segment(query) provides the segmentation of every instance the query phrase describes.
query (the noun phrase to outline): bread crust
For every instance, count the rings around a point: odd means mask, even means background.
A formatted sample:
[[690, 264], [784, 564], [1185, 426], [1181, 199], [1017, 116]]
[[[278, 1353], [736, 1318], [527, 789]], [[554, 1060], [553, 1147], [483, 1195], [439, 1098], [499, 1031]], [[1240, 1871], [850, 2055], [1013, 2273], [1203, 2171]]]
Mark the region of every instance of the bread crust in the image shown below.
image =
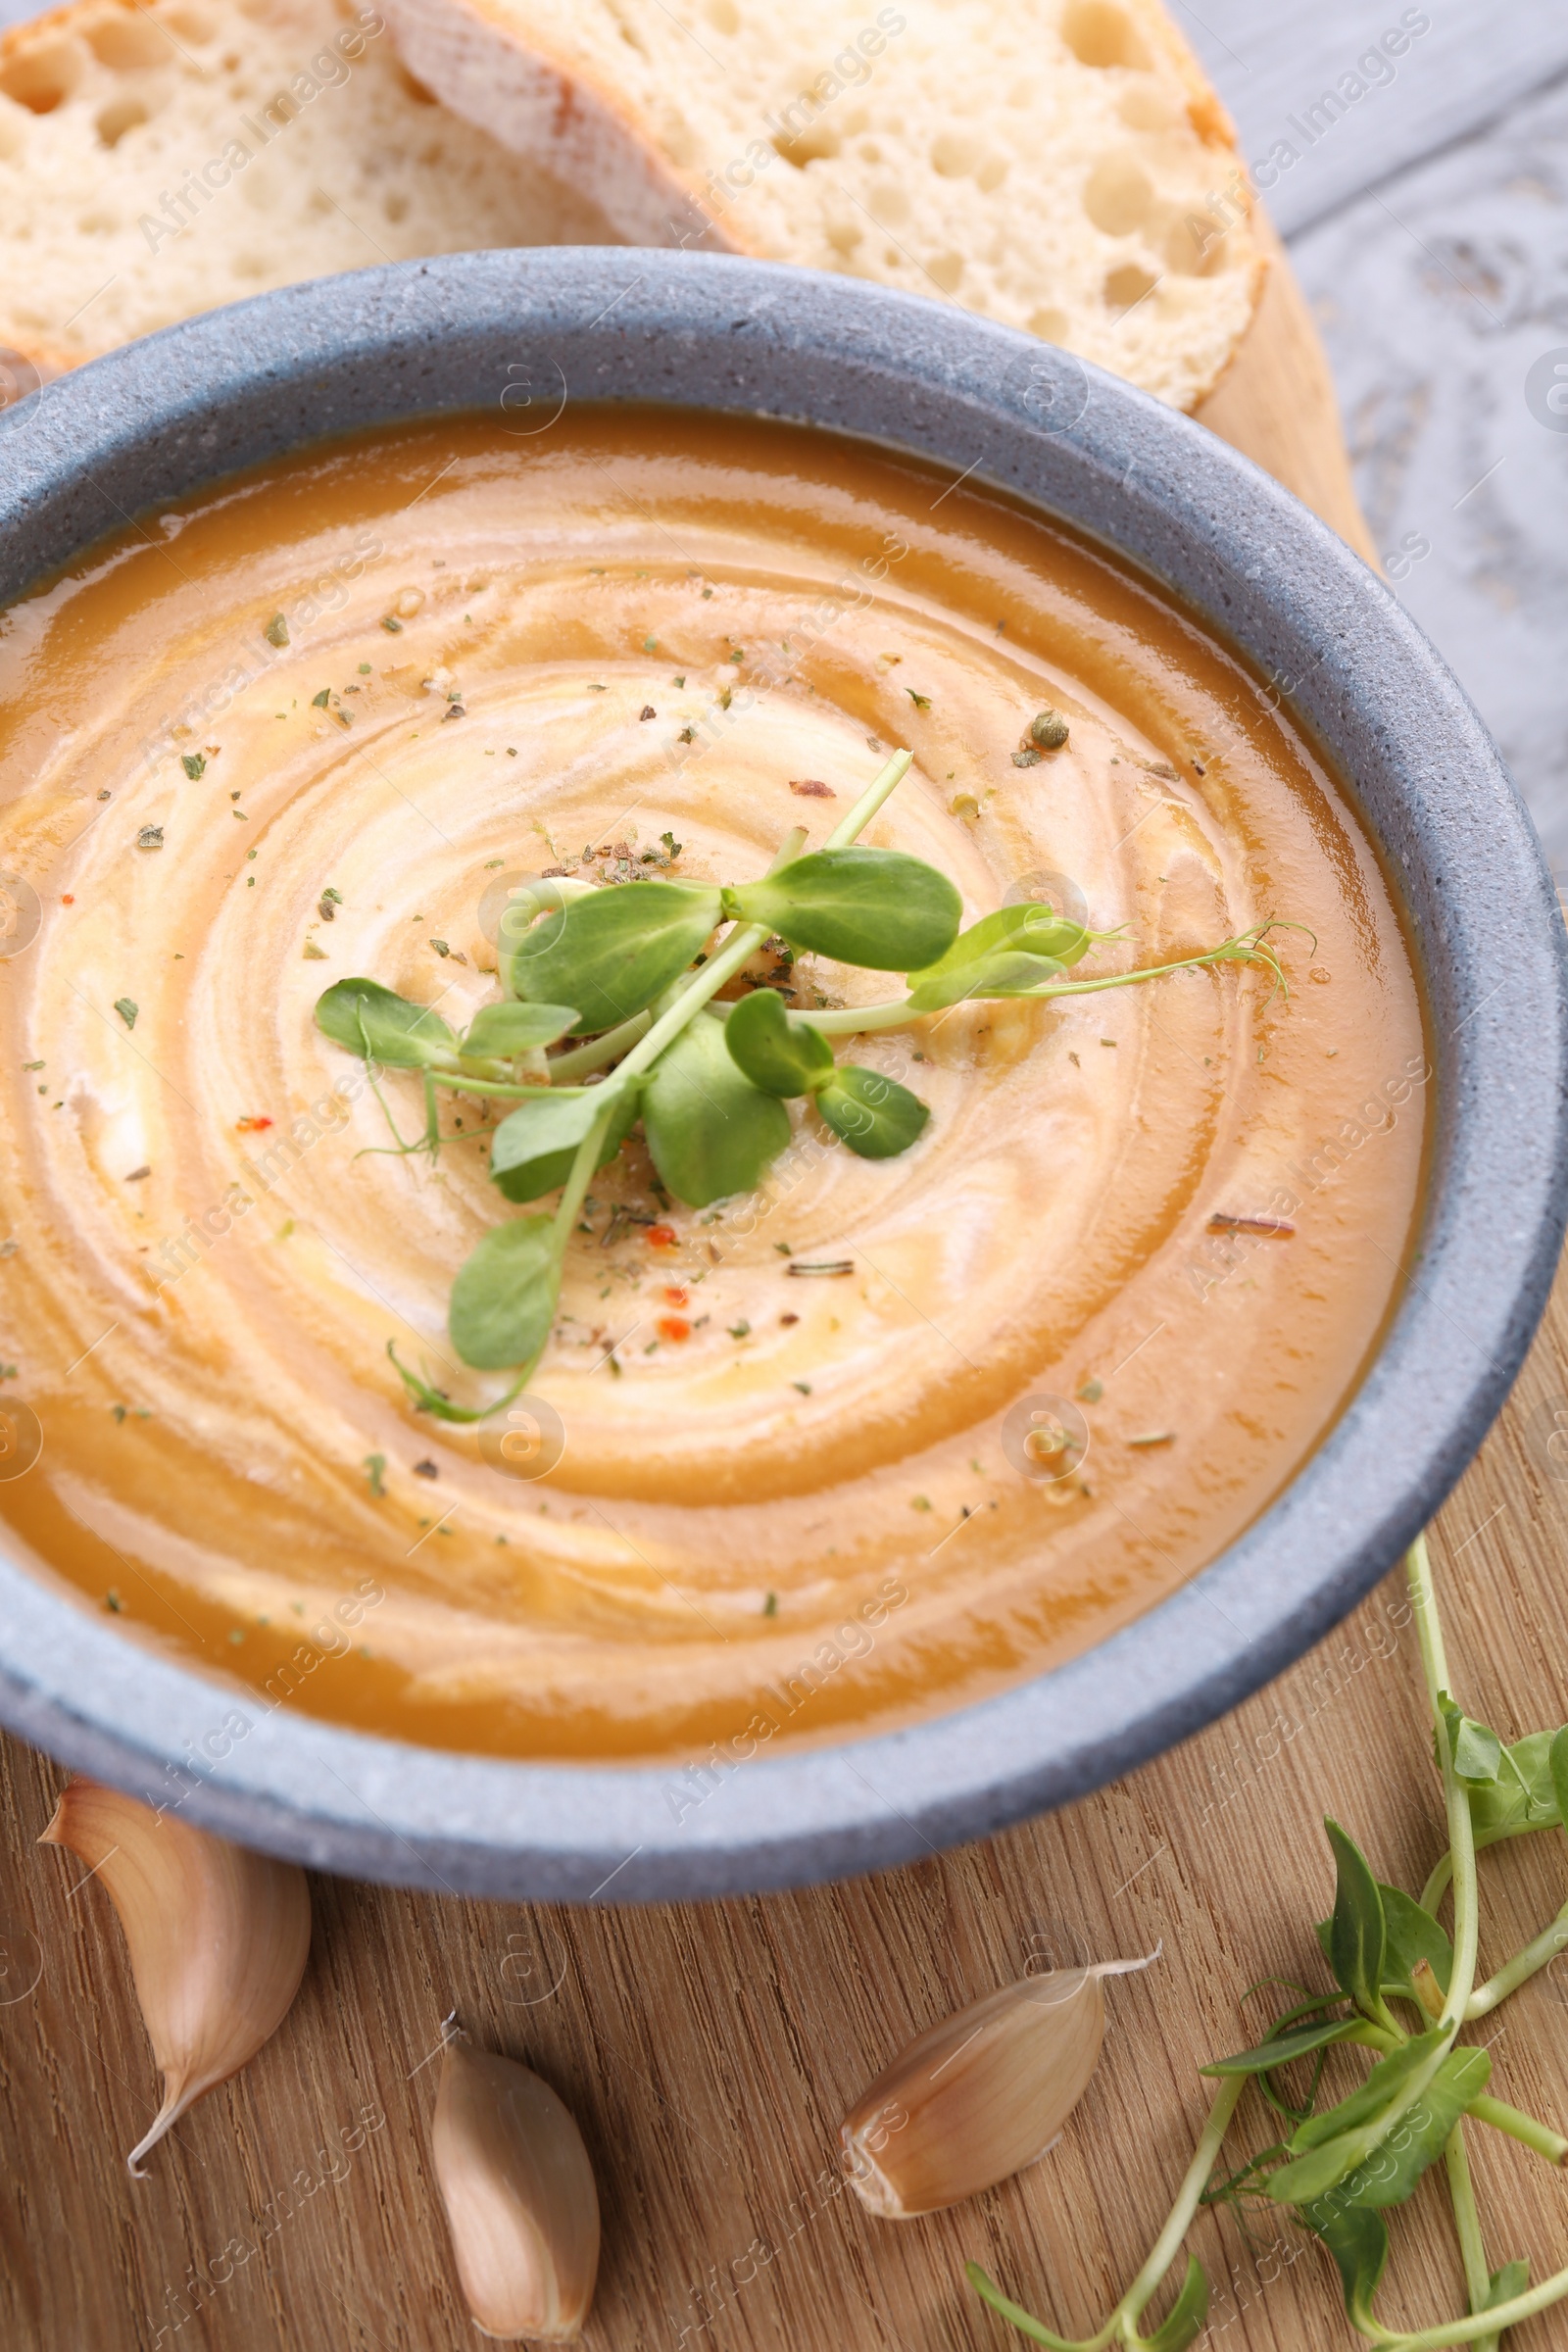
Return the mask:
[[615, 88], [543, 41], [524, 50], [499, 12], [481, 0], [379, 0], [409, 69], [451, 106], [513, 149], [528, 153], [558, 176], [590, 192], [614, 228], [636, 246], [697, 246], [747, 255], [761, 249], [721, 227], [707, 210], [702, 180], [679, 170], [645, 133], [632, 107]]

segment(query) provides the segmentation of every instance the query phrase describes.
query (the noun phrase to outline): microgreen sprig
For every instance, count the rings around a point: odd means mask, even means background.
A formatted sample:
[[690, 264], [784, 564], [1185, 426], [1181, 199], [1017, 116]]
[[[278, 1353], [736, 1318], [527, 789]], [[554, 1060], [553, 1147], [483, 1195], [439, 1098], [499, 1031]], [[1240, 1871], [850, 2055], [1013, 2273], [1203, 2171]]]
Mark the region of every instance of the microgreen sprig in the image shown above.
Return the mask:
[[[1568, 2136], [1490, 2095], [1488, 2051], [1457, 2044], [1464, 2023], [1489, 2014], [1568, 1943], [1568, 1907], [1482, 1987], [1475, 1986], [1480, 1904], [1477, 1851], [1488, 1842], [1568, 1824], [1568, 1728], [1529, 1735], [1509, 1747], [1453, 1700], [1433, 1574], [1424, 1537], [1405, 1559], [1447, 1823], [1447, 1844], [1419, 1900], [1377, 1880], [1360, 1849], [1337, 1823], [1326, 1823], [1337, 1878], [1333, 1912], [1315, 1931], [1337, 1989], [1305, 1997], [1276, 2019], [1261, 2041], [1201, 2070], [1220, 2081], [1203, 2133], [1166, 2225], [1142, 2271], [1095, 2336], [1069, 2344], [1002, 2293], [973, 2262], [966, 2272], [977, 2292], [1026, 2338], [1063, 2352], [1103, 2352], [1109, 2345], [1185, 2352], [1206, 2326], [1207, 2284], [1195, 2258], [1166, 2320], [1151, 2339], [1137, 2335], [1139, 2318], [1174, 2263], [1200, 2204], [1286, 2210], [1297, 2225], [1317, 2236], [1337, 2264], [1349, 2323], [1382, 2352], [1436, 2352], [1457, 2344], [1494, 2352], [1503, 2330], [1568, 2298], [1568, 2267], [1532, 2288], [1523, 2260], [1489, 2269], [1464, 2134], [1469, 2122], [1501, 2132], [1558, 2168], [1568, 2163]], [[1386, 2211], [1404, 2203], [1440, 2157], [1444, 2163], [1470, 2305], [1468, 2316], [1412, 2331], [1391, 2330], [1376, 2318], [1375, 2298], [1391, 2250]], [[1293, 2130], [1208, 2185], [1248, 2082]], [[1372, 2050], [1375, 2062], [1357, 2089], [1324, 2112], [1315, 2105], [1323, 2053], [1341, 2043]], [[1314, 2067], [1304, 2102], [1295, 2105], [1274, 2079], [1309, 2057]], [[1454, 1892], [1451, 1940], [1435, 1914], [1449, 1882]]]
[[[659, 875], [622, 888], [543, 876], [515, 894], [502, 919], [498, 958], [504, 1001], [479, 1009], [460, 1036], [440, 1014], [364, 977], [337, 981], [316, 1006], [322, 1032], [370, 1065], [418, 1072], [427, 1103], [424, 1136], [397, 1152], [440, 1151], [436, 1088], [514, 1104], [491, 1131], [491, 1177], [504, 1197], [520, 1205], [559, 1191], [559, 1206], [487, 1231], [454, 1282], [448, 1324], [457, 1354], [473, 1369], [516, 1374], [505, 1395], [475, 1409], [458, 1404], [388, 1352], [417, 1406], [449, 1421], [468, 1422], [500, 1409], [520, 1392], [550, 1338], [568, 1246], [590, 1181], [640, 1123], [659, 1181], [667, 1196], [696, 1208], [756, 1188], [792, 1137], [787, 1100], [807, 1101], [837, 1140], [868, 1161], [898, 1157], [919, 1140], [930, 1107], [891, 1077], [834, 1057], [830, 1037], [906, 1025], [968, 1001], [1046, 1001], [1226, 962], [1260, 963], [1285, 987], [1266, 923], [1195, 956], [1137, 971], [1073, 980], [1064, 977], [1096, 945], [1117, 939], [1036, 902], [1004, 906], [960, 932], [961, 899], [953, 882], [927, 862], [901, 852], [858, 847], [858, 837], [909, 770], [911, 754], [896, 752], [819, 849], [807, 854], [804, 828], [792, 830], [761, 878], [732, 886]], [[774, 934], [796, 950], [866, 970], [903, 972], [906, 995], [862, 1007], [791, 1011], [773, 988], [758, 987], [734, 1004], [713, 1001]]]

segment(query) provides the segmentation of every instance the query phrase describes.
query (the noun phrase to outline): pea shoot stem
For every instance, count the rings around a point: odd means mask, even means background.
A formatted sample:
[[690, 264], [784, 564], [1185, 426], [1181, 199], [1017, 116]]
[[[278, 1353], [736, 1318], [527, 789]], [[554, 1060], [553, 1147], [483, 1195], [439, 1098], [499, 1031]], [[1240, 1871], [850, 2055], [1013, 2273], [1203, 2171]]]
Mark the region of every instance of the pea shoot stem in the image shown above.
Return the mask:
[[1514, 2107], [1484, 2093], [1469, 2101], [1467, 2112], [1478, 2121], [1510, 2136], [1557, 2167], [1568, 2161], [1568, 2139], [1545, 2124]]
[[1564, 1904], [1554, 1920], [1489, 1980], [1473, 1991], [1466, 2007], [1466, 2020], [1471, 2021], [1489, 2013], [1568, 1946], [1568, 1904]]
[[1455, 2122], [1445, 2146], [1444, 2157], [1471, 2312], [1476, 2313], [1483, 2308], [1490, 2289], [1491, 2274], [1485, 2252], [1461, 2118]]
[[1451, 2041], [1464, 2018], [1473, 1986], [1478, 1947], [1478, 1890], [1475, 1840], [1468, 1793], [1455, 1773], [1450, 1737], [1440, 1699], [1449, 1689], [1447, 1660], [1425, 1535], [1418, 1536], [1406, 1555], [1407, 1584], [1415, 1612], [1426, 1688], [1441, 1759], [1452, 1866], [1454, 1910], [1453, 1952], [1448, 1990], [1438, 2026]]
[[1136, 2323], [1179, 2254], [1185, 2234], [1191, 2226], [1246, 2082], [1246, 2077], [1224, 2079], [1211, 2103], [1207, 2120], [1165, 2224], [1147, 2259], [1110, 2316], [1128, 2345], [1136, 2342]]
[[[1227, 961], [1259, 960], [1270, 966], [1282, 986], [1284, 977], [1272, 954], [1259, 945], [1262, 927], [1258, 932], [1241, 935], [1200, 955], [1127, 972], [1068, 982], [1046, 982], [1005, 999], [960, 999], [956, 1002], [1048, 1002], [1069, 994], [1101, 993], [1115, 988], [1140, 984], [1152, 978]], [[797, 1017], [825, 1034], [858, 1034], [906, 1025], [934, 1015], [912, 1008], [907, 998], [860, 1006], [816, 1010], [801, 1009]]]
[[1564, 2269], [1507, 2301], [1467, 2319], [1439, 2325], [1410, 2333], [1396, 2333], [1379, 2328], [1374, 2340], [1389, 2352], [1446, 2352], [1446, 2347], [1461, 2345], [1492, 2346], [1504, 2331], [1568, 2296], [1568, 2269]]
[[892, 756], [862, 796], [853, 806], [839, 825], [828, 836], [823, 846], [829, 850], [851, 846], [903, 780], [912, 762], [912, 754], [906, 750], [901, 750]]
[[[770, 933], [767, 924], [737, 925], [723, 945], [620, 1063], [609, 1087], [649, 1067], [685, 1028], [722, 985], [740, 969]], [[786, 838], [767, 870], [774, 874], [798, 856], [806, 838], [805, 828], [796, 826]], [[895, 785], [909, 763], [909, 755], [901, 755], [905, 763], [893, 780]]]
[[[1420, 1897], [1421, 1907], [1431, 1912], [1434, 1916], [1452, 1876], [1452, 1854], [1446, 1848], [1434, 1866]], [[1526, 1821], [1481, 1831], [1474, 1836], [1474, 1846], [1477, 1853], [1494, 1844], [1535, 1833], [1541, 1829], [1554, 1827], [1555, 1823]]]
[[1225, 2078], [1211, 2102], [1208, 2117], [1164, 2225], [1146, 2261], [1097, 2333], [1087, 2339], [1064, 2339], [1054, 2334], [1001, 2292], [980, 2266], [972, 2262], [965, 2267], [970, 2281], [982, 2298], [1029, 2339], [1052, 2348], [1052, 2352], [1102, 2352], [1115, 2342], [1130, 2348], [1139, 2346], [1138, 2321], [1176, 2260], [1195, 2216], [1246, 2082], [1245, 2077]]
[[638, 1043], [652, 1026], [655, 1017], [651, 1009], [644, 1009], [602, 1035], [563, 1054], [548, 1064], [552, 1084], [568, 1083], [600, 1069]]

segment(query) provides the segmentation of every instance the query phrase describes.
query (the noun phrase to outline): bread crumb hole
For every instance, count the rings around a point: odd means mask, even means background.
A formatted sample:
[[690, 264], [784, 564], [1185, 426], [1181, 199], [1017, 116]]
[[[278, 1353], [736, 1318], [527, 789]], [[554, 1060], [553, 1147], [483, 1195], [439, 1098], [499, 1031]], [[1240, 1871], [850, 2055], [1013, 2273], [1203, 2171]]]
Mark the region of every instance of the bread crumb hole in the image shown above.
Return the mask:
[[[811, 122], [798, 131], [774, 133], [771, 143], [782, 158], [800, 170], [813, 160], [831, 160], [839, 155], [842, 143], [838, 129], [826, 122]], [[785, 111], [784, 121], [788, 122], [801, 106], [810, 102], [803, 99]]]
[[956, 290], [964, 271], [964, 259], [959, 253], [950, 252], [933, 257], [925, 266], [927, 275], [943, 293], [952, 296]]
[[150, 120], [148, 109], [138, 98], [127, 97], [113, 102], [103, 108], [97, 116], [95, 126], [99, 141], [105, 148], [114, 149], [127, 130]]
[[740, 17], [733, 0], [706, 0], [705, 14], [709, 23], [724, 34], [734, 35], [740, 28]]
[[1147, 70], [1151, 61], [1141, 36], [1121, 8], [1110, 4], [1110, 0], [1074, 0], [1063, 15], [1062, 37], [1079, 62], [1090, 67]]
[[390, 223], [401, 223], [408, 216], [410, 209], [410, 201], [407, 195], [393, 190], [382, 199], [382, 215]]
[[1055, 307], [1037, 308], [1031, 315], [1027, 322], [1029, 331], [1042, 339], [1058, 344], [1065, 343], [1069, 332], [1070, 322], [1065, 313]]
[[984, 143], [979, 135], [969, 130], [947, 128], [938, 134], [932, 144], [931, 157], [933, 168], [941, 176], [952, 178], [965, 176], [972, 172], [981, 160], [984, 152]]
[[194, 44], [205, 44], [213, 37], [215, 29], [213, 20], [203, 11], [192, 8], [179, 8], [167, 13], [167, 21], [177, 34]]
[[56, 42], [29, 49], [10, 60], [0, 72], [0, 91], [32, 113], [40, 116], [53, 112], [73, 93], [80, 79], [83, 69], [82, 56], [73, 43]]
[[1103, 295], [1106, 306], [1119, 314], [1123, 314], [1145, 298], [1157, 281], [1152, 273], [1138, 265], [1129, 263], [1118, 266], [1107, 274], [1104, 282]]
[[880, 183], [869, 195], [869, 209], [874, 219], [880, 223], [901, 224], [907, 220], [911, 208], [906, 190], [896, 183]]
[[96, 19], [83, 28], [83, 36], [95, 59], [114, 72], [144, 70], [170, 61], [172, 53], [169, 39], [152, 24], [129, 13]]
[[981, 191], [989, 194], [1002, 185], [1007, 175], [1009, 166], [1006, 158], [992, 156], [985, 161], [975, 174], [976, 182]]
[[1147, 220], [1154, 199], [1154, 191], [1146, 173], [1130, 156], [1114, 155], [1104, 158], [1096, 166], [1084, 189], [1083, 208], [1093, 224], [1108, 235], [1121, 236], [1132, 233]]

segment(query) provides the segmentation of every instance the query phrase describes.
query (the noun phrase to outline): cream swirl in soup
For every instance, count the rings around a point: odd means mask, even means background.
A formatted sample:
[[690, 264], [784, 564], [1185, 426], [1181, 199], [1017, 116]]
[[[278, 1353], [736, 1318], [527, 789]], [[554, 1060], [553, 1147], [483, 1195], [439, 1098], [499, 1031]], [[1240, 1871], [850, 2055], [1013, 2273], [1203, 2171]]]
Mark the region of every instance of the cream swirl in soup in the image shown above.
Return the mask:
[[[130, 1631], [279, 1702], [421, 1741], [540, 1758], [734, 1757], [906, 1721], [995, 1690], [1084, 1649], [1192, 1577], [1279, 1494], [1349, 1398], [1396, 1298], [1418, 1205], [1428, 1068], [1418, 989], [1391, 889], [1350, 804], [1281, 700], [1163, 593], [1037, 514], [919, 464], [804, 429], [656, 412], [570, 410], [532, 437], [466, 417], [354, 438], [222, 483], [100, 547], [0, 621], [5, 860], [24, 920], [1, 962], [0, 1312], [12, 1448], [0, 1510], [21, 1552]], [[445, 1327], [451, 1282], [487, 1225], [514, 1214], [487, 1178], [492, 1103], [446, 1096], [440, 1159], [396, 1149], [423, 1127], [418, 1077], [366, 1072], [313, 1018], [330, 981], [366, 974], [461, 1023], [498, 996], [495, 911], [518, 875], [749, 880], [798, 822], [819, 843], [900, 744], [915, 764], [864, 839], [924, 858], [957, 883], [967, 923], [1020, 894], [1080, 900], [1103, 943], [1076, 977], [1188, 956], [1272, 916], [1291, 993], [1234, 964], [1054, 1003], [972, 1003], [847, 1046], [931, 1105], [919, 1142], [895, 1160], [858, 1159], [798, 1101], [791, 1145], [755, 1195], [695, 1211], [662, 1196], [640, 1136], [595, 1178], [567, 1254], [559, 1319], [517, 1418], [459, 1428], [414, 1412], [386, 1348], [466, 1402], [500, 1388], [459, 1362]], [[773, 974], [803, 1007], [884, 999], [899, 986], [805, 955]], [[1015, 759], [1045, 705], [1070, 722], [1062, 748]]]

